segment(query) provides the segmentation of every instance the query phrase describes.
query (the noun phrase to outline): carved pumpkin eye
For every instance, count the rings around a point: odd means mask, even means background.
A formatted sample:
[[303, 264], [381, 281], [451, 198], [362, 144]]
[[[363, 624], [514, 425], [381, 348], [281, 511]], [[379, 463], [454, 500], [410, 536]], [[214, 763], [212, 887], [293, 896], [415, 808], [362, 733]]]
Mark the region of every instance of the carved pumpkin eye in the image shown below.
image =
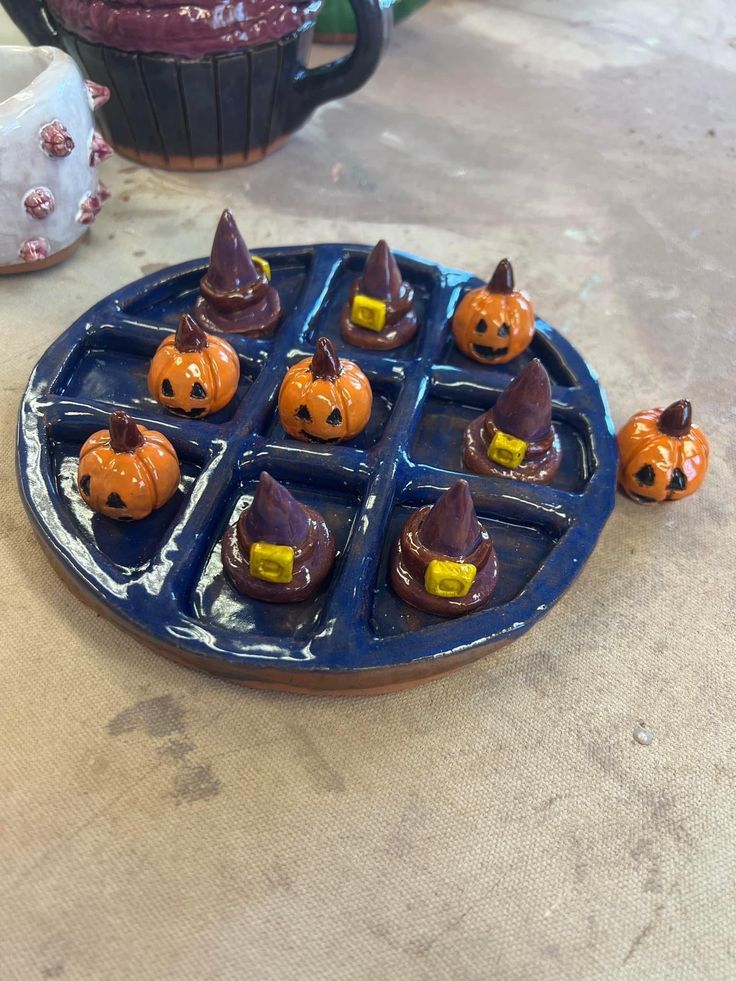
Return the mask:
[[476, 333], [481, 333], [481, 334], [486, 332], [488, 328], [487, 322], [483, 319], [480, 319], [476, 326]]
[[497, 334], [498, 337], [505, 337], [509, 336], [510, 332], [510, 328], [508, 324], [503, 322], [498, 329]]
[[198, 399], [206, 399], [206, 392], [201, 383], [195, 382], [191, 390], [191, 398]]
[[342, 421], [342, 415], [339, 409], [335, 406], [327, 418], [326, 423], [331, 426], [337, 426], [341, 425]]
[[300, 420], [311, 423], [312, 419], [310, 412], [306, 405], [303, 404], [299, 406], [296, 412], [296, 415]]
[[667, 490], [680, 491], [685, 490], [687, 485], [687, 479], [681, 468], [675, 468], [673, 471], [672, 476], [667, 486]]
[[88, 475], [83, 476], [79, 483], [80, 489], [85, 496], [89, 496], [90, 491], [91, 475], [87, 474]]
[[644, 486], [652, 486], [655, 481], [655, 473], [654, 468], [648, 464], [641, 467], [634, 475], [634, 477], [638, 483]]
[[162, 383], [161, 390], [163, 396], [168, 397], [174, 397], [174, 391], [170, 381], [168, 378], [165, 378]]
[[106, 506], [110, 508], [117, 509], [125, 509], [126, 505], [121, 498], [118, 493], [112, 492], [108, 497], [106, 502]]

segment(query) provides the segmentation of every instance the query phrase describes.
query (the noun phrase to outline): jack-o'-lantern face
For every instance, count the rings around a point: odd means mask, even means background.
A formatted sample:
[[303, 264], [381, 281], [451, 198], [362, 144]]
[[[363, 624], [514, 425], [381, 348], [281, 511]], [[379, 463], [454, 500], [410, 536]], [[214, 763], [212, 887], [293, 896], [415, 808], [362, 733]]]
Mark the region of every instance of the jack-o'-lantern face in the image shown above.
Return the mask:
[[514, 289], [513, 271], [510, 262], [505, 259], [500, 262], [487, 286], [473, 290], [464, 297], [454, 315], [452, 327], [455, 340], [463, 354], [481, 363], [488, 364], [501, 364], [512, 360], [528, 347], [534, 335], [535, 321], [532, 302], [523, 293]]
[[708, 468], [709, 448], [708, 440], [702, 430], [691, 422], [691, 405], [685, 400], [679, 400], [664, 410], [659, 409], [645, 410], [633, 416], [618, 434], [620, 456], [619, 484], [628, 496], [641, 503], [669, 501], [686, 497], [695, 492], [703, 481]]
[[110, 418], [109, 429], [96, 432], [86, 441], [81, 450], [78, 471], [78, 486], [83, 499], [93, 510], [116, 520], [129, 521], [145, 518], [154, 510], [164, 505], [176, 492], [180, 479], [180, 468], [176, 452], [167, 438], [160, 433], [140, 427], [123, 411], [115, 411]]
[[240, 366], [236, 352], [226, 340], [206, 333], [189, 315], [183, 314], [176, 332], [163, 340], [152, 360], [148, 378], [148, 385], [151, 395], [163, 406], [176, 414], [196, 418], [217, 412], [230, 402], [237, 390], [240, 376]]
[[288, 434], [303, 441], [326, 443], [336, 443], [357, 435], [365, 428], [370, 418], [372, 403], [372, 391], [369, 381], [358, 366], [350, 361], [339, 359], [330, 341], [322, 337], [317, 344], [315, 355], [299, 362], [286, 373], [280, 389], [278, 406], [281, 422]]

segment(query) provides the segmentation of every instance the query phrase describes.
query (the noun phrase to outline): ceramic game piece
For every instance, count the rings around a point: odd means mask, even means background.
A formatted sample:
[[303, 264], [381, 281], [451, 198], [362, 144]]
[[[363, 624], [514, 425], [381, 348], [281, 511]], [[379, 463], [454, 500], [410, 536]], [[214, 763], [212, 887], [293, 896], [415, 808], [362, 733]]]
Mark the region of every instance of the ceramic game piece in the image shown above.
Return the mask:
[[312, 598], [331, 569], [335, 559], [335, 546], [330, 530], [319, 513], [299, 503], [287, 489], [263, 470], [252, 503], [240, 515], [236, 524], [228, 529], [222, 541], [222, 562], [231, 584], [241, 593], [254, 599], [276, 603], [296, 603]]
[[389, 568], [390, 584], [403, 601], [421, 610], [438, 616], [455, 617], [484, 606], [494, 590], [498, 575], [497, 558], [490, 536], [478, 520], [467, 481], [459, 479], [433, 505], [420, 508], [408, 519], [392, 550]]
[[300, 440], [321, 443], [336, 443], [359, 435], [365, 428], [370, 418], [372, 405], [372, 389], [369, 381], [357, 364], [346, 359], [339, 359], [330, 340], [323, 337], [318, 340], [314, 356], [301, 360], [286, 372], [279, 391], [278, 408], [282, 425], [288, 434]]
[[414, 337], [418, 328], [417, 316], [414, 308], [414, 290], [408, 283], [403, 281], [398, 265], [387, 243], [382, 239], [369, 254], [362, 275], [353, 285], [346, 304], [341, 311], [340, 320], [342, 337], [350, 344], [367, 349], [388, 350], [404, 345]]
[[194, 316], [205, 330], [238, 333], [253, 337], [267, 337], [273, 334], [281, 313], [279, 295], [269, 282], [270, 270], [263, 261], [251, 256], [230, 210], [225, 210], [220, 218], [213, 242], [209, 267], [200, 284], [200, 296], [196, 302]]
[[10, 46], [0, 48], [0, 274], [36, 271], [60, 263], [75, 250], [88, 225], [95, 220], [109, 192], [98, 179], [96, 166], [110, 155], [110, 148], [94, 129], [93, 105], [87, 87], [74, 62], [67, 54], [53, 47], [29, 48]]
[[151, 395], [166, 408], [177, 414], [194, 418], [217, 412], [228, 404], [236, 393], [240, 376], [240, 364], [236, 352], [228, 342], [204, 331], [190, 315], [183, 313], [176, 332], [165, 338], [159, 346], [152, 360], [148, 375], [148, 388]]
[[167, 438], [160, 433], [137, 425], [125, 411], [114, 411], [110, 417], [109, 429], [101, 430], [89, 437], [81, 448], [78, 471], [78, 486], [83, 499], [94, 510], [108, 517], [125, 521], [139, 520], [146, 517], [169, 500], [177, 490], [180, 482], [180, 468], [176, 452]]
[[549, 378], [539, 359], [533, 359], [519, 373], [501, 394], [493, 407], [469, 423], [464, 435], [463, 462], [468, 469], [479, 474], [507, 477], [539, 484], [547, 484], [552, 480], [561, 463], [561, 447], [559, 438], [551, 421], [551, 391]]
[[528, 347], [534, 337], [535, 321], [533, 305], [524, 293], [515, 289], [513, 269], [508, 259], [501, 259], [488, 285], [472, 290], [462, 299], [453, 317], [452, 329], [456, 344], [463, 354], [483, 364], [501, 364], [513, 360]]
[[702, 484], [708, 469], [710, 448], [708, 439], [702, 429], [692, 422], [692, 409], [689, 401], [681, 399], [664, 409], [658, 408], [638, 412], [622, 427], [617, 436], [619, 448], [618, 484], [630, 498], [641, 503], [649, 503], [676, 500], [692, 495]]
[[204, 0], [194, 3], [175, 0], [1, 0], [33, 44], [57, 45], [71, 51], [91, 77], [113, 89], [116, 97], [104, 113], [105, 134], [120, 153], [139, 162], [165, 168], [191, 170], [216, 169], [253, 163], [279, 147], [321, 104], [346, 95], [363, 85], [376, 69], [389, 34], [391, 14], [383, 0], [349, 0], [357, 21], [357, 40], [351, 55], [314, 69], [307, 69], [315, 22], [322, 0]]

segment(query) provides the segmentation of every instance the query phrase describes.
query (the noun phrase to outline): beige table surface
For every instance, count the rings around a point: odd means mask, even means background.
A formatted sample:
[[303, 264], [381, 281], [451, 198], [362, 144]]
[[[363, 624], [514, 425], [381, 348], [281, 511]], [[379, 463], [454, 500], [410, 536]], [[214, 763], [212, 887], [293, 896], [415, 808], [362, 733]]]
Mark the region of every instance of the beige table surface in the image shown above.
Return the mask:
[[[255, 169], [188, 177], [144, 170], [119, 160], [104, 169], [114, 195], [79, 254], [58, 270], [0, 282], [2, 443], [2, 650], [0, 662], [0, 978], [7, 979], [362, 979], [531, 979], [731, 979], [736, 978], [734, 572], [734, 403], [736, 14], [730, 0], [506, 0], [437, 0], [401, 28], [377, 76], [359, 95], [323, 109], [283, 151]], [[143, 273], [207, 253], [214, 223], [223, 205], [233, 206], [251, 244], [375, 239], [483, 274], [505, 253], [514, 257], [519, 280], [600, 373], [618, 426], [636, 409], [687, 395], [713, 443], [712, 471], [697, 498], [649, 510], [620, 499], [597, 550], [572, 590], [537, 629], [499, 655], [414, 692], [363, 700], [324, 700], [247, 691], [162, 661], [74, 599], [48, 568], [18, 501], [13, 466], [15, 411], [29, 372], [48, 344], [92, 302]], [[635, 744], [631, 731], [642, 718], [654, 734], [650, 747]], [[0, 21], [2, 40], [18, 37], [7, 20]]]

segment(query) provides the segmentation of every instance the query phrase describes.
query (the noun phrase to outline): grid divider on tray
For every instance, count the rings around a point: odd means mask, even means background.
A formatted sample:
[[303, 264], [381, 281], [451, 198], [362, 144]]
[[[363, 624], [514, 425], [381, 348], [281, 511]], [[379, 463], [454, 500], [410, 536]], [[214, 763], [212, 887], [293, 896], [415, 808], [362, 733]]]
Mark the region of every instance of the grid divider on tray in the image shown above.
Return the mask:
[[[75, 437], [83, 442], [96, 430], [108, 428], [111, 413], [115, 410], [115, 405], [90, 399], [80, 399], [49, 395], [36, 403], [37, 410], [45, 413], [48, 432], [57, 441], [61, 435], [74, 433]], [[172, 414], [162, 419], [137, 408], [131, 413], [136, 423], [147, 429], [153, 429], [163, 433], [171, 442], [183, 448], [183, 452], [198, 460], [207, 458], [211, 443], [216, 447], [223, 442], [223, 433], [198, 420], [184, 420]]]
[[[150, 568], [144, 578], [163, 592], [179, 597], [183, 601], [191, 592], [193, 586], [216, 539], [217, 532], [230, 515], [225, 510], [233, 495], [239, 479], [237, 468], [237, 449], [226, 445], [220, 454], [212, 459], [195, 482], [182, 514], [159, 545]], [[180, 546], [180, 541], [186, 541], [186, 549]]]
[[410, 504], [416, 508], [433, 502], [459, 478], [467, 479], [477, 512], [490, 518], [507, 519], [515, 523], [524, 523], [553, 528], [559, 533], [566, 531], [577, 517], [581, 504], [581, 495], [544, 485], [533, 485], [523, 481], [516, 481], [508, 478], [473, 474], [467, 471], [461, 472], [409, 462], [406, 472], [406, 482], [397, 496], [397, 504]]
[[370, 620], [377, 574], [384, 542], [385, 530], [393, 506], [398, 472], [401, 464], [397, 458], [386, 456], [374, 470], [354, 522], [352, 534], [344, 554], [339, 561], [338, 573], [331, 587], [320, 621], [320, 626], [315, 638], [316, 648], [328, 665], [331, 657], [338, 653], [343, 654], [347, 640], [335, 633], [334, 626], [349, 611], [351, 644], [362, 646], [372, 635]]

